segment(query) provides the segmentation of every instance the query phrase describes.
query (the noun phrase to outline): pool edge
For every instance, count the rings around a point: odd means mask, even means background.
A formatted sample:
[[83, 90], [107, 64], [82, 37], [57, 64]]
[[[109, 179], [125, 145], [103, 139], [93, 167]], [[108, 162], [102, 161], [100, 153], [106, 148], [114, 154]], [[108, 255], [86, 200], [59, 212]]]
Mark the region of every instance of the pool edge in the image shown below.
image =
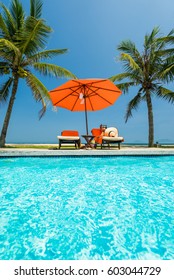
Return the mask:
[[0, 150], [0, 158], [9, 157], [91, 157], [96, 156], [94, 157], [109, 156], [169, 156], [173, 155], [174, 157], [174, 149], [163, 149], [148, 148], [144, 149], [133, 149], [111, 150], [48, 150], [26, 149], [10, 149], [10, 151], [5, 149]]

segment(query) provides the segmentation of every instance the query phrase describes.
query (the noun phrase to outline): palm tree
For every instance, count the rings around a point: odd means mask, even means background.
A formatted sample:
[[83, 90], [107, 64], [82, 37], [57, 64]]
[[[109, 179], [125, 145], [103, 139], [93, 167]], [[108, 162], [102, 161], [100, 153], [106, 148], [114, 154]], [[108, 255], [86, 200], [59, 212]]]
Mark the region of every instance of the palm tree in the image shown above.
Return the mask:
[[[127, 41], [122, 41], [118, 47], [118, 50], [121, 52], [119, 58], [120, 61], [123, 61], [125, 72], [111, 77], [110, 79], [114, 82], [125, 80], [125, 82], [118, 84], [117, 82], [117, 86], [126, 93], [130, 87], [134, 86], [138, 87], [138, 91], [136, 95], [128, 104], [125, 118], [126, 123], [132, 115], [132, 110], [137, 109], [141, 101], [145, 101], [147, 105], [148, 113], [149, 134], [148, 139], [148, 146], [153, 148], [154, 144], [154, 124], [153, 115], [152, 96], [156, 96], [161, 97], [173, 102], [174, 100], [174, 92], [168, 89], [163, 86], [165, 79], [164, 71], [166, 71], [168, 63], [167, 61], [169, 58], [169, 53], [167, 49], [167, 40], [159, 36], [159, 28], [155, 27], [152, 31], [150, 35], [146, 35], [144, 39], [144, 47], [142, 55], [138, 50], [133, 42], [129, 40]], [[167, 37], [171, 37], [174, 31], [172, 30]]]
[[48, 76], [73, 78], [77, 78], [71, 72], [59, 66], [45, 62], [43, 60], [52, 58], [55, 56], [66, 53], [68, 49], [59, 49], [45, 50], [45, 46], [47, 42], [48, 37], [52, 31], [50, 27], [45, 22], [41, 17], [42, 5], [42, 0], [30, 0], [30, 15], [26, 17], [22, 4], [17, 0], [12, 0], [9, 10], [5, 5], [1, 4], [3, 13], [0, 16], [0, 75], [7, 75], [7, 79], [5, 83], [0, 86], [0, 101], [3, 102], [9, 100], [8, 106], [4, 121], [0, 138], [0, 147], [4, 147], [8, 127], [20, 79], [24, 79], [31, 90], [36, 101], [41, 102], [42, 106], [40, 113], [40, 119], [46, 110], [46, 106], [49, 100], [48, 90], [44, 85], [34, 74], [31, 70], [37, 71], [42, 74]]

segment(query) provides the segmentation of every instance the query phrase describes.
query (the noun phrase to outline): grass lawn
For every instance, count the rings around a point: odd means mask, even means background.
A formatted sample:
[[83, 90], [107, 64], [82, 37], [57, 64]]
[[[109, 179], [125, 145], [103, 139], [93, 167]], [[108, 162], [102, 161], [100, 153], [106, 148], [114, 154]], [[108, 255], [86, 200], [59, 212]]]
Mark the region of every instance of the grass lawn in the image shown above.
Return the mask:
[[[5, 148], [9, 149], [13, 148], [24, 149], [41, 149], [50, 150], [54, 150], [58, 149], [58, 144], [7, 144], [6, 143]], [[147, 147], [147, 145], [134, 145], [123, 144], [120, 146], [124, 147], [137, 148]], [[66, 150], [75, 149], [74, 145], [65, 145], [61, 147], [61, 150]], [[159, 148], [169, 148], [173, 149], [174, 148], [174, 144], [170, 144], [172, 145], [159, 145]], [[97, 148], [98, 149], [100, 149], [99, 145]], [[84, 145], [85, 144], [82, 144], [82, 148]]]

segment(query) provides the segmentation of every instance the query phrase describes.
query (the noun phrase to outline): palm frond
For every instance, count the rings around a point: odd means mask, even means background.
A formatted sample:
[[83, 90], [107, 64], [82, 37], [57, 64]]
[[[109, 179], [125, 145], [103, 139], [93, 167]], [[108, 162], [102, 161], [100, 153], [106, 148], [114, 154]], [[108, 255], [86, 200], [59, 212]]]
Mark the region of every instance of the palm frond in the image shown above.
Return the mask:
[[168, 48], [166, 49], [161, 49], [156, 52], [158, 56], [165, 57], [163, 58], [167, 57], [171, 57], [169, 56], [174, 55], [174, 48], [169, 48], [171, 49]]
[[169, 37], [173, 35], [174, 35], [174, 29], [173, 29], [166, 35]]
[[117, 87], [122, 91], [124, 92], [122, 93], [128, 93], [130, 87], [135, 86], [136, 86], [135, 82], [123, 82], [125, 83], [120, 83], [116, 84]]
[[167, 36], [160, 37], [156, 39], [157, 42], [159, 47], [158, 48], [156, 51], [157, 55], [158, 56], [162, 56], [163, 58], [168, 57], [169, 57], [174, 54], [174, 50], [173, 48], [169, 48], [169, 45], [174, 43], [174, 29], [172, 29], [167, 35]]
[[173, 81], [174, 75], [174, 56], [171, 56], [165, 59], [159, 72], [159, 77], [164, 81], [168, 82]]
[[19, 49], [11, 42], [8, 40], [4, 39], [0, 39], [0, 51], [4, 50], [5, 47], [8, 51], [12, 51], [17, 55], [21, 54], [20, 53]]
[[34, 98], [37, 101], [35, 102], [40, 102], [42, 104], [42, 108], [40, 112], [39, 113], [39, 120], [42, 117], [46, 110], [46, 107], [50, 100], [50, 96], [49, 96], [47, 88], [43, 85], [43, 84], [37, 77], [30, 73], [29, 72], [26, 78], [27, 85], [30, 87]]
[[130, 55], [125, 53], [121, 53], [120, 58], [121, 61], [125, 61], [129, 63], [129, 65], [133, 70], [140, 69], [139, 65], [135, 62], [135, 61]]
[[43, 49], [45, 46], [47, 42], [47, 39], [49, 35], [52, 31], [50, 27], [46, 25], [44, 21], [40, 19], [41, 20], [37, 20], [37, 19], [32, 17], [28, 17], [25, 22], [25, 26], [17, 35], [19, 42], [19, 47], [25, 55], [29, 56], [33, 55], [41, 49]]
[[74, 79], [77, 77], [68, 70], [59, 66], [53, 64], [45, 63], [34, 63], [33, 65], [34, 69], [38, 71], [42, 74], [47, 76], [60, 77], [72, 78]]
[[7, 100], [7, 99], [9, 95], [9, 91], [13, 81], [13, 78], [11, 77], [7, 80], [8, 81], [3, 84], [2, 85], [0, 88], [0, 103], [2, 103]]
[[49, 93], [48, 95], [48, 91], [47, 89], [41, 81], [34, 75], [32, 73], [28, 72], [28, 74], [26, 78], [26, 81], [29, 86], [33, 92], [35, 96], [36, 101], [40, 101], [40, 99], [45, 98], [49, 100], [50, 98]]
[[26, 59], [24, 61], [22, 64], [23, 65], [29, 65], [34, 63], [32, 62], [37, 62], [43, 59], [50, 59], [58, 55], [59, 55], [63, 54], [67, 52], [67, 49], [55, 49], [51, 50], [48, 50], [37, 53], [32, 56], [30, 56]]
[[132, 110], [136, 110], [138, 106], [142, 99], [141, 92], [140, 90], [137, 95], [128, 103], [128, 105], [125, 117], [125, 121], [126, 123], [131, 116], [132, 118]]
[[122, 52], [125, 52], [131, 55], [133, 54], [134, 56], [134, 54], [139, 52], [138, 51], [136, 48], [135, 44], [130, 40], [126, 40], [122, 41], [118, 46], [117, 49]]
[[142, 63], [142, 59], [140, 54], [135, 45], [132, 41], [128, 40], [125, 40], [123, 41], [118, 45], [117, 50], [118, 50], [122, 53], [125, 53], [131, 56], [134, 61], [141, 67]]
[[9, 74], [9, 63], [8, 63], [4, 61], [0, 61], [0, 75]]
[[137, 86], [135, 85], [140, 84], [134, 79], [134, 75], [133, 77], [132, 73], [126, 72], [124, 73], [118, 74], [109, 78], [112, 82], [114, 82], [121, 81], [125, 79], [129, 79], [129, 81], [121, 83], [116, 83], [116, 87], [117, 85], [119, 89], [123, 91], [123, 93], [128, 93], [129, 88], [132, 86]]
[[47, 104], [44, 100], [44, 99], [41, 100], [42, 106], [42, 108], [39, 112], [39, 120], [43, 117], [45, 113], [47, 108]]
[[162, 41], [169, 44], [173, 44], [174, 42], [174, 29], [172, 29], [172, 31], [166, 36], [164, 36], [157, 39], [160, 41]]
[[174, 91], [172, 91], [168, 89], [161, 86], [162, 87], [158, 87], [158, 90], [156, 92], [156, 96], [164, 99], [172, 103], [174, 103]]
[[144, 44], [145, 49], [149, 50], [147, 49], [151, 48], [152, 48], [152, 47], [155, 42], [155, 38], [159, 33], [160, 32], [160, 28], [158, 27], [154, 27], [150, 35], [145, 35]]
[[24, 21], [25, 17], [25, 12], [24, 12], [22, 4], [18, 1], [20, 0], [14, 0], [11, 2], [10, 11], [12, 18], [13, 16], [13, 21], [15, 25], [16, 32], [22, 28], [23, 26]]
[[3, 18], [5, 23], [8, 30], [8, 32], [11, 38], [13, 37], [13, 36], [16, 32], [16, 27], [12, 16], [9, 10], [5, 5], [1, 3], [2, 4], [0, 4], [3, 10]]
[[43, 4], [41, 0], [30, 0], [30, 16], [37, 18], [37, 19], [41, 17], [42, 13], [42, 8]]
[[170, 65], [168, 65], [167, 68], [164, 69], [161, 73], [161, 78], [167, 81], [168, 82], [173, 80], [174, 76], [174, 64]]
[[125, 73], [118, 74], [109, 78], [112, 82], [118, 81], [122, 81], [121, 80], [129, 78], [130, 79], [134, 79], [134, 75], [131, 74], [133, 73], [127, 72], [123, 72]]
[[6, 47], [2, 48], [0, 46], [0, 57], [3, 61], [8, 62], [9, 62], [9, 66], [11, 66], [14, 60], [14, 53], [13, 51], [9, 51], [9, 49], [5, 48]]
[[0, 37], [5, 38], [6, 38], [6, 39], [10, 37], [8, 29], [3, 18], [1, 14], [0, 15]]

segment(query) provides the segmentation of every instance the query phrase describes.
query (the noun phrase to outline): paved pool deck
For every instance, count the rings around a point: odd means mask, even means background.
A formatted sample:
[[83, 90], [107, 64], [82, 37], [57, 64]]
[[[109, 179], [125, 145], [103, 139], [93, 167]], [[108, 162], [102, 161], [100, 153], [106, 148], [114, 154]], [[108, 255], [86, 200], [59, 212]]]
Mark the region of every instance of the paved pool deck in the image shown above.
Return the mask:
[[56, 149], [56, 146], [52, 145], [51, 144], [49, 149], [27, 148], [1, 148], [0, 151], [0, 157], [19, 157], [34, 156], [38, 157], [45, 156], [59, 156], [57, 157], [64, 156], [97, 156], [147, 156], [174, 155], [174, 148], [158, 148], [138, 147], [134, 146], [126, 147], [121, 147], [121, 149], [116, 148], [106, 149], [108, 148], [102, 149], [60, 149]]

